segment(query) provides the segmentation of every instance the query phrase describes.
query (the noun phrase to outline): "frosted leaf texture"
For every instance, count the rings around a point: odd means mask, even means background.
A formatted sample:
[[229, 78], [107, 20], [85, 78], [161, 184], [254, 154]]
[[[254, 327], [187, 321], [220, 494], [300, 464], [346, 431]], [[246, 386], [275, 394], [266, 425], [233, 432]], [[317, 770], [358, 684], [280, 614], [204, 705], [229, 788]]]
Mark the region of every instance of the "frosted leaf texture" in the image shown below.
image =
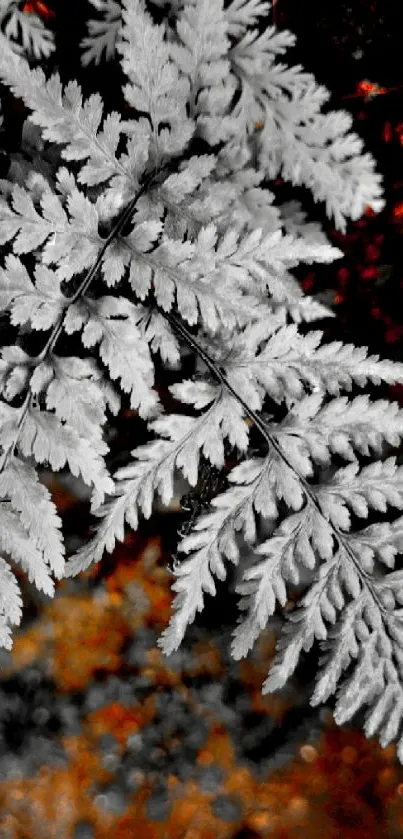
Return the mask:
[[104, 57], [107, 60], [111, 59], [115, 53], [117, 36], [118, 37], [121, 25], [121, 5], [113, 0], [90, 0], [91, 4], [97, 13], [97, 17], [89, 19], [87, 23], [87, 34], [81, 43], [83, 49], [82, 56], [82, 62], [85, 67], [91, 63], [99, 64]]
[[26, 53], [36, 59], [46, 59], [55, 49], [53, 33], [46, 26], [38, 14], [34, 13], [33, 8], [29, 13], [25, 13], [18, 0], [0, 0], [0, 29], [8, 39], [11, 46], [17, 54]]
[[[288, 66], [282, 58], [295, 41], [291, 33], [260, 25], [271, 9], [262, 0], [173, 0], [165, 2], [90, 0], [87, 34], [83, 42], [83, 66], [109, 59], [122, 64], [124, 113], [107, 112], [97, 90], [84, 97], [78, 80], [65, 83], [29, 61], [48, 54], [53, 43], [33, 15], [24, 15], [12, 0], [0, 0], [0, 81], [28, 110], [24, 135], [35, 151], [36, 164], [12, 165], [0, 184], [0, 307], [16, 337], [0, 350], [0, 643], [10, 649], [13, 629], [21, 620], [22, 602], [12, 563], [20, 565], [32, 585], [52, 596], [56, 579], [85, 570], [153, 512], [155, 499], [167, 507], [175, 496], [178, 475], [196, 499], [206, 472], [220, 475], [200, 513], [194, 515], [178, 546], [172, 618], [158, 642], [167, 655], [178, 647], [205, 600], [235, 565], [241, 617], [233, 633], [232, 654], [237, 659], [246, 655], [274, 613], [282, 618], [282, 629], [264, 692], [282, 688], [313, 644], [322, 650], [312, 702], [323, 702], [336, 693], [336, 720], [342, 723], [365, 706], [367, 736], [378, 731], [383, 745], [395, 739], [403, 761], [403, 574], [395, 560], [403, 550], [403, 468], [393, 450], [403, 437], [403, 412], [397, 404], [356, 391], [384, 383], [403, 383], [403, 365], [370, 354], [367, 348], [327, 341], [310, 323], [332, 313], [319, 302], [304, 295], [292, 271], [301, 264], [328, 263], [343, 256], [295, 200], [278, 206], [269, 182], [280, 175], [294, 185], [306, 186], [340, 230], [369, 206], [377, 213], [383, 206], [380, 178], [345, 112], [324, 110], [330, 95], [303, 67]], [[61, 520], [43, 475], [50, 472], [67, 471], [88, 487], [95, 521], [91, 538], [66, 560]], [[108, 428], [122, 407], [137, 412], [148, 428], [147, 443], [135, 444], [114, 473], [109, 461]], [[159, 370], [171, 372], [170, 399], [162, 398], [155, 374], [157, 357]], [[298, 605], [291, 611], [286, 607], [291, 595]], [[194, 375], [183, 364], [192, 356]]]

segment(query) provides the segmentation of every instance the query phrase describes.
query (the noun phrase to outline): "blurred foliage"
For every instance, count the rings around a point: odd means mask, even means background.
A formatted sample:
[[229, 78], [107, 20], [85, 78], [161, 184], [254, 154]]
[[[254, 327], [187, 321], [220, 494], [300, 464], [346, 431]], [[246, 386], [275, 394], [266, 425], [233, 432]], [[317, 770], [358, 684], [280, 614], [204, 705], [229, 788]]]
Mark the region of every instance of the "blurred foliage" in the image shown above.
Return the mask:
[[302, 836], [353, 839], [400, 836], [403, 828], [403, 768], [397, 764], [393, 747], [383, 750], [353, 729], [336, 730], [329, 711], [307, 710], [305, 692], [296, 684], [282, 695], [262, 697], [261, 683], [274, 650], [274, 635], [266, 630], [250, 658], [237, 664], [229, 661], [225, 633], [219, 632], [209, 639], [206, 630], [195, 627], [185, 648], [166, 660], [154, 644], [170, 608], [170, 578], [160, 536], [129, 536], [112, 557], [90, 571], [79, 581], [61, 581], [55, 601], [41, 609], [37, 618], [18, 635], [8, 664], [3, 665], [0, 689], [0, 836], [5, 839], [104, 839], [112, 837], [151, 839], [241, 839], [270, 836], [274, 839], [298, 839]]

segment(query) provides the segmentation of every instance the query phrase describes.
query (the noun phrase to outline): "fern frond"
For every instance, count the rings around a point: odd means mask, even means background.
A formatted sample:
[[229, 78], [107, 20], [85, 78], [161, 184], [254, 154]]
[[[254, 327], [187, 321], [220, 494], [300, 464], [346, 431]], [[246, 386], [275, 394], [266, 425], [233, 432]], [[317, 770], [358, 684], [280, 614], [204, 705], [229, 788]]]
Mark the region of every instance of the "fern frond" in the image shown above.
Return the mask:
[[28, 14], [21, 9], [18, 0], [0, 0], [0, 27], [15, 52], [18, 54], [24, 51], [36, 59], [47, 58], [55, 49], [53, 33], [47, 29], [40, 17], [32, 11]]
[[351, 533], [350, 538], [355, 551], [364, 567], [372, 571], [374, 557], [389, 568], [393, 568], [396, 556], [403, 548], [403, 516], [394, 520], [392, 523], [384, 522], [380, 524], [374, 524], [362, 529], [357, 533]]
[[175, 469], [180, 471], [192, 487], [197, 483], [200, 452], [217, 468], [224, 465], [224, 441], [227, 437], [233, 446], [237, 446], [242, 452], [247, 448], [248, 433], [239, 408], [230, 414], [228, 410], [228, 398], [219, 390], [197, 386], [185, 382], [172, 388], [173, 395], [182, 397], [185, 402], [207, 410], [199, 417], [180, 415], [158, 418], [150, 423], [150, 428], [159, 438], [132, 451], [134, 462], [118, 470], [115, 475], [115, 497], [96, 512], [96, 516], [103, 519], [93, 540], [69, 559], [66, 568], [67, 575], [72, 576], [95, 561], [99, 561], [105, 549], [109, 552], [113, 550], [116, 540], [123, 540], [125, 520], [134, 530], [138, 525], [138, 511], [147, 519], [151, 515], [154, 496], [157, 492], [166, 506], [173, 498]]
[[180, 363], [180, 350], [178, 341], [165, 319], [160, 313], [147, 310], [138, 306], [139, 319], [137, 325], [144, 336], [153, 353], [159, 352], [162, 360], [167, 366], [177, 369]]
[[38, 464], [48, 463], [54, 471], [58, 471], [68, 464], [71, 473], [76, 476], [81, 476], [85, 483], [94, 487], [94, 503], [102, 503], [105, 495], [113, 491], [114, 485], [106, 470], [103, 460], [92, 448], [91, 443], [66, 424], [57, 419], [56, 415], [34, 408], [28, 399], [25, 407], [18, 408], [2, 405], [3, 411], [7, 406], [7, 419], [0, 430], [0, 443], [3, 449], [7, 450], [18, 431], [18, 447], [24, 457], [33, 457]]
[[83, 162], [78, 175], [79, 182], [86, 185], [100, 184], [115, 176], [132, 181], [133, 192], [137, 190], [139, 172], [133, 171], [123, 161], [115, 156], [123, 129], [122, 119], [115, 111], [103, 118], [103, 105], [101, 97], [97, 94], [92, 94], [84, 103], [80, 87], [77, 82], [71, 81], [63, 88], [59, 76], [55, 73], [48, 81], [40, 68], [30, 69], [25, 60], [13, 54], [6, 40], [0, 36], [0, 43], [2, 50], [0, 56], [0, 76], [31, 111], [30, 120], [41, 128], [43, 139], [63, 145], [62, 155], [65, 160]]
[[370, 401], [368, 395], [360, 395], [351, 400], [344, 396], [325, 402], [323, 392], [316, 392], [296, 402], [292, 407], [285, 420], [272, 430], [289, 461], [305, 475], [311, 474], [311, 461], [321, 464], [331, 463], [331, 454], [337, 454], [347, 460], [355, 460], [356, 456], [355, 452], [368, 456], [371, 451], [381, 455], [383, 441], [395, 447], [403, 435], [403, 413], [397, 403], [384, 400]]
[[238, 336], [236, 346], [227, 346], [225, 355], [219, 360], [226, 371], [228, 380], [237, 393], [254, 409], [260, 409], [265, 392], [275, 401], [281, 403], [286, 397], [299, 400], [304, 396], [306, 386], [311, 390], [319, 389], [337, 397], [342, 389], [351, 390], [353, 383], [363, 387], [368, 380], [378, 384], [383, 381], [390, 383], [402, 380], [402, 366], [398, 363], [379, 359], [377, 355], [367, 356], [367, 348], [334, 342], [320, 346], [322, 332], [313, 331], [304, 336], [298, 333], [296, 325], [281, 325], [276, 329], [271, 328], [269, 337], [263, 335], [257, 345], [253, 342], [254, 326], [248, 327]]
[[64, 560], [65, 550], [60, 529], [61, 523], [49, 492], [39, 481], [35, 469], [17, 457], [13, 457], [0, 475], [0, 498], [9, 500], [14, 510], [19, 513], [21, 522], [36, 548], [43, 552], [44, 559], [56, 577], [62, 577], [64, 572]]
[[[21, 393], [27, 385], [31, 370], [31, 357], [18, 346], [12, 346], [10, 345], [3, 348], [0, 354], [0, 393], [4, 396], [6, 400], [13, 400], [15, 396]], [[7, 417], [8, 404], [3, 406], [0, 401], [0, 415], [3, 418]]]
[[35, 395], [42, 391], [45, 383], [47, 410], [54, 410], [57, 417], [72, 427], [84, 437], [89, 440], [100, 455], [105, 455], [108, 449], [102, 438], [102, 431], [106, 418], [106, 410], [107, 400], [102, 388], [102, 375], [94, 360], [74, 357], [59, 357], [53, 354], [48, 361], [38, 365], [31, 380], [31, 389]]
[[[238, 323], [244, 323], [261, 313], [261, 303], [257, 293], [244, 293], [235, 280], [240, 271], [236, 265], [230, 266], [228, 257], [230, 252], [236, 250], [236, 241], [233, 236], [224, 237], [221, 241], [217, 241], [217, 232], [213, 224], [201, 229], [195, 241], [174, 241], [164, 235], [154, 249], [150, 249], [150, 240], [143, 223], [134, 227], [132, 234], [116, 242], [113, 248], [106, 251], [106, 280], [110, 282], [108, 262], [112, 257], [121, 256], [123, 265], [129, 263], [129, 281], [133, 290], [140, 299], [144, 299], [152, 289], [157, 305], [165, 312], [169, 312], [175, 305], [183, 318], [191, 324], [196, 324], [200, 318], [207, 329], [214, 333], [221, 327], [233, 328]], [[151, 229], [154, 236], [155, 224]]]
[[91, 4], [101, 16], [101, 19], [90, 19], [87, 23], [87, 29], [88, 33], [81, 43], [83, 50], [81, 58], [83, 66], [87, 66], [91, 63], [99, 64], [104, 55], [106, 60], [110, 60], [113, 56], [115, 52], [117, 40], [121, 25], [121, 6], [114, 0], [90, 0]]
[[238, 584], [237, 591], [241, 594], [240, 609], [248, 612], [246, 619], [240, 622], [233, 633], [232, 654], [235, 659], [243, 658], [253, 645], [275, 610], [277, 603], [284, 607], [288, 599], [287, 583], [298, 585], [301, 579], [301, 569], [315, 569], [318, 554], [324, 559], [328, 559], [332, 552], [333, 540], [330, 528], [321, 518], [313, 506], [309, 506], [285, 519], [268, 540], [259, 545], [255, 550], [258, 557], [263, 556], [262, 560], [256, 562], [244, 572], [242, 582]]
[[171, 53], [175, 62], [189, 85], [190, 111], [191, 117], [195, 119], [197, 132], [211, 145], [228, 139], [234, 129], [234, 122], [228, 110], [236, 88], [236, 84], [230, 73], [230, 64], [227, 56], [230, 44], [227, 34], [227, 25], [222, 0], [200, 0], [195, 4], [186, 4], [176, 22], [176, 32], [179, 43], [171, 43]]
[[[177, 67], [171, 58], [171, 52], [163, 25], [155, 25], [139, 0], [124, 0], [123, 21], [120, 38], [117, 45], [121, 58], [122, 68], [129, 81], [122, 90], [129, 105], [139, 111], [147, 114], [150, 121], [153, 133], [150, 139], [151, 154], [160, 162], [165, 155], [175, 155], [183, 151], [192, 136], [194, 129], [193, 121], [186, 116], [186, 107], [189, 88], [184, 77], [179, 75]], [[165, 128], [159, 130], [163, 123]]]
[[[285, 626], [264, 691], [282, 688], [314, 643], [323, 649], [312, 703], [325, 701], [337, 691], [336, 718], [340, 723], [367, 706], [366, 734], [378, 731], [383, 745], [395, 738], [403, 761], [403, 574], [395, 558], [403, 551], [403, 516], [391, 522], [374, 521], [376, 513], [403, 509], [402, 467], [389, 451], [403, 436], [402, 410], [395, 403], [341, 394], [358, 385], [403, 382], [403, 365], [369, 354], [368, 348], [323, 341], [323, 334], [296, 326], [332, 314], [320, 302], [304, 296], [292, 272], [299, 264], [330, 263], [342, 255], [294, 201], [279, 207], [266, 179], [279, 175], [307, 188], [342, 230], [347, 217], [357, 218], [368, 204], [376, 211], [383, 207], [379, 177], [347, 114], [324, 111], [330, 95], [309, 73], [276, 60], [295, 42], [291, 33], [260, 25], [269, 5], [263, 0], [124, 0], [122, 13], [115, 0], [90, 0], [99, 17], [89, 24], [82, 63], [98, 62], [117, 48], [125, 78], [125, 114], [106, 113], [99, 93], [84, 100], [80, 86], [34, 69], [15, 50], [46, 54], [47, 45], [16, 29], [19, 13], [13, 0], [0, 0], [0, 78], [32, 114], [23, 130], [22, 154], [14, 155], [8, 174], [0, 183], [0, 244], [5, 246], [0, 276], [0, 312], [7, 312], [9, 343], [0, 352], [0, 553], [0, 643], [10, 647], [10, 627], [21, 619], [21, 600], [11, 563], [19, 563], [39, 590], [54, 593], [53, 577], [71, 576], [88, 567], [152, 513], [157, 494], [165, 506], [172, 502], [178, 476], [189, 484], [196, 502], [175, 562], [174, 614], [159, 643], [165, 653], [176, 649], [188, 627], [232, 562], [242, 617], [233, 635], [232, 656], [244, 656], [275, 611]], [[98, 521], [92, 538], [65, 562], [60, 520], [47, 488], [41, 483], [41, 467], [68, 470], [91, 487], [91, 510]], [[133, 450], [111, 479], [103, 428], [121, 408], [121, 395], [148, 425], [152, 440]], [[163, 369], [188, 371], [158, 399], [154, 370], [156, 352]], [[208, 468], [221, 473], [217, 486], [203, 480]], [[172, 398], [186, 410], [167, 414]], [[355, 522], [370, 515], [372, 524], [360, 530]]]
[[228, 30], [230, 34], [237, 37], [243, 34], [251, 26], [256, 24], [259, 18], [267, 15], [270, 9], [270, 3], [265, 0], [234, 0], [225, 8], [225, 14], [228, 25]]
[[36, 330], [48, 330], [59, 320], [67, 301], [60, 289], [60, 283], [52, 270], [42, 265], [38, 265], [35, 270], [35, 285], [31, 280], [25, 267], [18, 258], [9, 255], [6, 260], [6, 270], [0, 269], [0, 309], [10, 311], [12, 324], [16, 326], [30, 323], [32, 328]]
[[[403, 757], [403, 693], [401, 685], [403, 661], [401, 651], [403, 628], [400, 610], [394, 612], [390, 605], [395, 601], [391, 591], [396, 592], [400, 603], [402, 599], [401, 579], [390, 581], [390, 589], [386, 581], [396, 575], [390, 573], [384, 581], [374, 581], [369, 591], [364, 589], [360, 597], [347, 608], [343, 618], [334, 628], [324, 649], [332, 648], [332, 655], [324, 655], [318, 676], [316, 688], [312, 698], [312, 705], [323, 701], [336, 690], [338, 683], [342, 682], [336, 703], [335, 718], [338, 724], [346, 723], [358, 710], [367, 706], [365, 733], [370, 738], [378, 730], [381, 744], [384, 748], [393, 740], [397, 740], [397, 751], [400, 761]], [[355, 662], [348, 678], [341, 682], [343, 672], [351, 662]]]
[[230, 472], [229, 481], [233, 486], [212, 501], [212, 511], [200, 517], [192, 534], [184, 538], [179, 546], [179, 551], [190, 555], [180, 563], [175, 572], [177, 578], [173, 586], [177, 593], [173, 605], [173, 614], [169, 625], [162, 634], [158, 642], [162, 650], [167, 654], [178, 648], [184, 636], [187, 626], [193, 622], [197, 611], [201, 611], [204, 604], [204, 592], [215, 595], [214, 575], [222, 580], [227, 576], [223, 559], [225, 558], [237, 564], [239, 560], [239, 550], [234, 531], [242, 530], [247, 541], [253, 542], [256, 536], [255, 514], [260, 513], [271, 518], [277, 518], [276, 494], [271, 477], [271, 460], [256, 459], [245, 461]]
[[396, 460], [393, 456], [382, 462], [376, 462], [360, 469], [358, 463], [352, 463], [336, 472], [332, 479], [325, 485], [317, 489], [317, 497], [323, 514], [335, 525], [343, 529], [350, 529], [350, 517], [348, 506], [357, 515], [363, 518], [368, 516], [370, 508], [385, 512], [388, 504], [402, 510], [403, 504], [403, 484], [402, 479], [403, 467], [396, 467]]
[[37, 589], [52, 597], [54, 590], [54, 583], [50, 576], [48, 567], [44, 560], [42, 553], [34, 544], [28, 532], [24, 527], [18, 514], [4, 501], [0, 501], [0, 549], [19, 563], [28, 576], [29, 581], [33, 583]]
[[12, 646], [11, 625], [19, 625], [22, 615], [22, 600], [18, 583], [8, 564], [3, 557], [0, 557], [0, 574], [2, 583], [0, 590], [0, 647], [10, 650]]
[[[281, 175], [295, 184], [309, 186], [316, 200], [325, 202], [327, 214], [334, 217], [337, 227], [344, 231], [346, 215], [358, 219], [368, 204], [379, 210], [383, 207], [380, 180], [375, 178], [372, 157], [362, 153], [363, 145], [358, 135], [350, 131], [352, 123], [350, 115], [341, 111], [322, 114], [321, 109], [330, 97], [325, 87], [317, 85], [313, 77], [299, 66], [290, 67], [275, 62], [276, 55], [292, 44], [294, 39], [286, 32], [278, 32], [275, 27], [269, 27], [260, 35], [257, 30], [248, 30], [230, 52], [233, 71], [240, 81], [241, 93], [236, 106], [236, 114], [245, 131], [252, 133], [255, 124], [263, 126], [256, 136], [260, 168], [271, 178]], [[358, 180], [351, 179], [352, 168]], [[322, 136], [326, 136], [326, 147], [322, 142]]]
[[[328, 632], [326, 622], [335, 623], [337, 611], [343, 607], [344, 601], [342, 590], [340, 595], [340, 581], [338, 577], [338, 553], [326, 562], [321, 565], [316, 580], [302, 599], [297, 610], [291, 614], [284, 630], [277, 644], [277, 652], [269, 674], [263, 686], [263, 692], [268, 693], [283, 687], [296, 668], [302, 651], [308, 652], [312, 647], [315, 640], [324, 641], [327, 637]], [[360, 593], [360, 586], [357, 576], [350, 576], [345, 581], [353, 592], [356, 600]]]
[[[57, 195], [47, 190], [43, 193], [40, 202], [41, 214], [36, 208], [29, 193], [17, 184], [12, 190], [10, 204], [0, 199], [0, 240], [2, 244], [13, 241], [13, 251], [20, 256], [43, 246], [42, 256], [44, 264], [57, 266], [57, 276], [59, 280], [70, 279], [75, 275], [92, 266], [103, 244], [98, 231], [99, 219], [96, 207], [85, 195], [75, 188], [69, 194], [66, 201], [66, 211]], [[24, 267], [16, 260], [9, 259], [6, 266], [14, 277], [26, 273]]]
[[88, 298], [83, 297], [79, 302], [71, 304], [64, 321], [64, 328], [68, 335], [82, 328], [82, 342], [87, 349], [97, 344], [101, 360], [106, 365], [113, 380], [119, 380], [123, 391], [130, 394], [130, 403], [132, 408], [138, 408], [141, 416], [146, 417], [155, 411], [158, 401], [156, 392], [153, 390], [154, 370], [147, 343], [137, 328], [138, 317], [135, 306], [123, 297], [103, 296], [95, 302]]

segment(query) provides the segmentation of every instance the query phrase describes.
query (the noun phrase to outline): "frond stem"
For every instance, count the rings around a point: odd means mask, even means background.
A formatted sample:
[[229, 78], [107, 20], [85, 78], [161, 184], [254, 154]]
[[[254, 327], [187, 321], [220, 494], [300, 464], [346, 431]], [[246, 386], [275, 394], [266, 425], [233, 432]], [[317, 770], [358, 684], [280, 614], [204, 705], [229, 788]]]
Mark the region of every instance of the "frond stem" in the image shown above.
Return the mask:
[[[269, 445], [296, 476], [301, 484], [308, 499], [314, 506], [319, 514], [324, 517], [318, 501], [308, 482], [300, 475], [298, 471], [290, 462], [273, 436], [268, 429], [263, 419], [252, 409], [246, 403], [229, 382], [224, 371], [211, 357], [177, 316], [169, 312], [162, 312], [172, 327], [186, 342], [203, 362], [217, 380], [226, 388], [242, 407], [248, 417], [254, 424]], [[370, 592], [375, 604], [388, 624], [392, 617], [380, 599], [371, 581], [370, 577], [360, 566], [344, 534], [334, 525], [326, 519], [327, 523], [332, 530], [337, 541], [352, 561], [361, 580], [365, 580], [365, 584]]]
[[[105, 252], [113, 240], [123, 231], [125, 226], [133, 215], [137, 202], [159, 173], [154, 170], [145, 180], [135, 195], [124, 209], [102, 246], [94, 264], [87, 272], [80, 285], [72, 297], [68, 301], [47, 342], [40, 353], [32, 361], [33, 370], [49, 356], [62, 331], [67, 311], [76, 301], [84, 295], [100, 269]], [[19, 411], [21, 411], [13, 441], [3, 453], [0, 460], [0, 473], [4, 470], [13, 454], [19, 438], [20, 432], [31, 403], [32, 394], [29, 390]]]

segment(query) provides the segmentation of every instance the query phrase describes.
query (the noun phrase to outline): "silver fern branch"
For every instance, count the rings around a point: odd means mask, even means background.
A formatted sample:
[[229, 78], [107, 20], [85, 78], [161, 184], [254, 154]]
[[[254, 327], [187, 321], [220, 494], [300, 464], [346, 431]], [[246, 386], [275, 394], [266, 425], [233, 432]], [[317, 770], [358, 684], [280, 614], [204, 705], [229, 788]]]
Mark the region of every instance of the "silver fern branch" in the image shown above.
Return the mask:
[[[141, 196], [151, 184], [156, 175], [153, 173], [147, 177], [137, 194], [123, 210], [106, 239], [100, 250], [94, 265], [88, 271], [76, 291], [71, 297], [66, 299], [66, 305], [64, 310], [42, 350], [31, 362], [33, 369], [46, 360], [52, 351], [62, 331], [68, 308], [77, 302], [84, 295], [99, 272], [105, 252], [110, 245], [119, 235], [133, 215], [137, 203]], [[29, 392], [26, 396], [23, 404], [20, 409], [20, 417], [14, 438], [8, 449], [3, 452], [0, 461], [0, 473], [5, 469], [15, 450], [25, 418], [32, 403], [33, 395]]]
[[[355, 554], [348, 535], [333, 523], [329, 517], [325, 517], [315, 488], [299, 472], [285, 454], [276, 439], [275, 433], [271, 433], [267, 424], [257, 413], [250, 408], [229, 382], [225, 373], [180, 320], [175, 316], [168, 314], [166, 316], [173, 328], [186, 342], [202, 360], [211, 373], [242, 407], [245, 414], [255, 425], [269, 446], [296, 477], [302, 488], [306, 501], [312, 505], [319, 516], [325, 518], [326, 526], [331, 532], [339, 547], [330, 565], [330, 571], [333, 576], [337, 571], [337, 556], [341, 557], [344, 553], [349, 559], [362, 586], [366, 591], [384, 626], [385, 633], [393, 623], [398, 620], [385, 605], [375, 586], [373, 578], [361, 565], [359, 557]], [[161, 648], [168, 653], [177, 646], [183, 635], [184, 627], [183, 623], [179, 635], [177, 628], [177, 616], [174, 615], [172, 626], [165, 631], [161, 640]], [[293, 661], [292, 670], [289, 666], [283, 671], [280, 682], [276, 675], [276, 664], [273, 672], [265, 682], [264, 691], [268, 692], [281, 686], [291, 674], [297, 663], [297, 656]], [[181, 584], [178, 590], [180, 592], [177, 609], [184, 608], [184, 590]], [[325, 589], [328, 581], [321, 570], [321, 592]], [[201, 604], [198, 600], [198, 605], [191, 608], [189, 615], [190, 621]], [[213, 537], [218, 541], [218, 534]], [[301, 640], [299, 649], [303, 648]], [[264, 546], [259, 549], [263, 552]]]
[[[187, 557], [175, 567], [175, 614], [160, 643], [167, 652], [176, 647], [204, 601], [204, 592], [215, 593], [214, 577], [226, 578], [226, 560], [235, 563], [242, 620], [235, 629], [232, 651], [236, 659], [246, 654], [276, 608], [285, 606], [291, 585], [299, 596], [299, 607], [289, 614], [264, 691], [282, 686], [294, 671], [301, 655], [318, 640], [324, 653], [312, 702], [324, 701], [337, 690], [336, 719], [342, 722], [365, 704], [369, 706], [365, 732], [380, 731], [382, 745], [395, 738], [403, 760], [403, 609], [403, 574], [393, 566], [403, 547], [403, 518], [358, 528], [355, 520], [403, 506], [403, 471], [393, 458], [382, 459], [387, 446], [397, 446], [403, 436], [403, 413], [395, 403], [339, 395], [357, 385], [403, 382], [403, 366], [368, 354], [367, 349], [337, 342], [323, 344], [321, 331], [301, 331], [296, 324], [330, 315], [327, 309], [303, 294], [291, 271], [301, 263], [331, 262], [343, 254], [329, 244], [319, 226], [308, 223], [297, 201], [277, 207], [266, 179], [281, 175], [294, 184], [305, 184], [340, 229], [368, 205], [377, 212], [383, 206], [380, 178], [345, 112], [322, 112], [330, 94], [306, 71], [276, 61], [294, 42], [294, 37], [271, 26], [258, 33], [256, 25], [269, 8], [259, 0], [153, 0], [150, 8], [165, 7], [157, 26], [145, 0], [123, 0], [122, 11], [113, 0], [91, 0], [100, 20], [90, 22], [84, 63], [116, 52], [126, 78], [124, 116], [106, 112], [99, 92], [84, 99], [77, 81], [62, 85], [58, 73], [50, 78], [15, 53], [15, 33], [2, 18], [0, 78], [30, 111], [23, 133], [30, 155], [16, 159], [0, 185], [0, 243], [6, 250], [5, 267], [0, 269], [0, 309], [9, 313], [10, 327], [19, 329], [18, 339], [0, 352], [0, 548], [21, 565], [34, 585], [52, 595], [55, 577], [78, 573], [124, 538], [125, 524], [137, 529], [139, 514], [150, 517], [156, 493], [167, 506], [174, 495], [176, 474], [198, 489], [204, 462], [223, 473], [229, 488], [210, 492], [211, 510], [193, 520], [178, 550]], [[35, 469], [43, 464], [55, 471], [66, 468], [91, 488], [91, 510], [100, 521], [93, 538], [65, 563], [59, 516]], [[113, 483], [104, 458], [109, 449], [103, 437], [107, 414], [118, 415], [123, 393], [147, 425], [153, 439], [131, 451], [133, 460], [117, 470]], [[165, 367], [178, 372], [189, 354], [196, 364], [196, 376], [169, 386], [170, 394], [186, 412], [164, 413], [154, 382], [156, 352]], [[10, 647], [10, 624], [20, 622], [19, 588], [0, 555], [0, 643]], [[39, 330], [49, 335], [36, 357], [25, 352]], [[379, 462], [360, 468], [358, 457], [374, 453]], [[241, 557], [239, 535], [254, 548]], [[65, 356], [61, 350], [79, 343], [77, 356]], [[227, 451], [233, 452], [238, 464], [229, 470]], [[266, 403], [276, 406], [272, 418], [263, 413]], [[56, 352], [61, 332], [71, 338]], [[13, 0], [0, 1], [3, 11], [16, 6]], [[254, 452], [251, 426], [262, 447]], [[71, 281], [75, 290], [69, 297], [62, 291]], [[47, 48], [41, 34], [35, 48]], [[335, 457], [348, 463], [336, 470]], [[21, 36], [35, 50], [32, 36]], [[46, 533], [38, 525], [38, 509]]]

